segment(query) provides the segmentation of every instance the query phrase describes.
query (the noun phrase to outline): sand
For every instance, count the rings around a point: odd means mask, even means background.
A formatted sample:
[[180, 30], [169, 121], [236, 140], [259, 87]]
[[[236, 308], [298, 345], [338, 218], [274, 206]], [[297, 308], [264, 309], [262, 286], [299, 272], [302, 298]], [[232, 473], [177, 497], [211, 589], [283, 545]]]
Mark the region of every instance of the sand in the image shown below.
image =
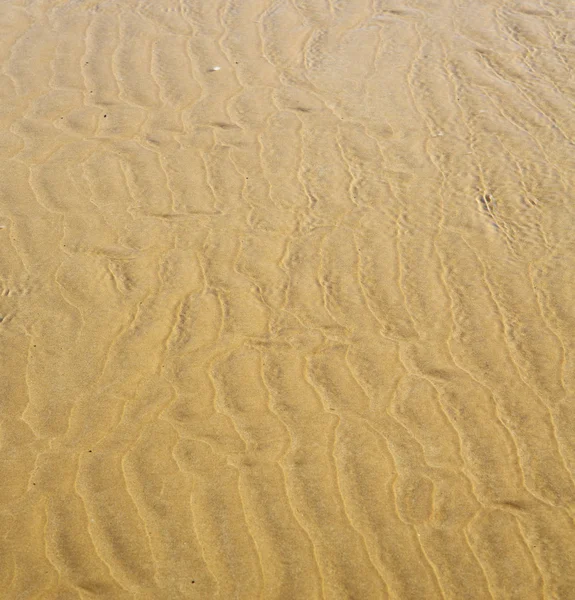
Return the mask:
[[0, 5], [0, 276], [1, 280], [0, 595], [1, 600], [179, 600], [561, 599], [575, 599], [575, 119], [575, 8], [566, 0], [5, 0]]

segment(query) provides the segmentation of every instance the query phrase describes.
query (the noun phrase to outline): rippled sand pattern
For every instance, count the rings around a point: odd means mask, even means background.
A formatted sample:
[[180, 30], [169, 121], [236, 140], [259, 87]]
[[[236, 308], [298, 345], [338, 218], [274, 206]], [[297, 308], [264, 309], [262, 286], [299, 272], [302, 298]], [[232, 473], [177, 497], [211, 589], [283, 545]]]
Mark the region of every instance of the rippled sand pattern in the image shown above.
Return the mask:
[[0, 595], [1, 600], [354, 599], [575, 599], [575, 7], [567, 0], [5, 0], [0, 5], [0, 272], [1, 276]]

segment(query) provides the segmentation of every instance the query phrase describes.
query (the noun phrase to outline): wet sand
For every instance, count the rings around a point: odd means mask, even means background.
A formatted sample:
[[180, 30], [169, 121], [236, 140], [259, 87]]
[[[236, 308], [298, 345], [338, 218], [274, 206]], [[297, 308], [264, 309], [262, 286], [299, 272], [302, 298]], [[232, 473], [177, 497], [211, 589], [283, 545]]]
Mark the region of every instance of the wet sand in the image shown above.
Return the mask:
[[575, 118], [575, 10], [568, 0], [102, 0], [5, 0], [0, 7], [0, 273], [1, 279], [0, 596], [3, 600], [178, 599], [308, 600], [575, 599]]

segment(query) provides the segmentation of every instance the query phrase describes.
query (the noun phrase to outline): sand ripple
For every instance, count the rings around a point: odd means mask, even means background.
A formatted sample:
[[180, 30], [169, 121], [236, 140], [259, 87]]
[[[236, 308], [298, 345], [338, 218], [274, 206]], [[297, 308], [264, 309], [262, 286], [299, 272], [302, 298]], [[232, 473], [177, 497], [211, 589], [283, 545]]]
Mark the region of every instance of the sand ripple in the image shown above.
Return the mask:
[[178, 599], [298, 600], [573, 599], [575, 591], [575, 291], [574, 10], [568, 0], [249, 0], [5, 0], [0, 8], [0, 235], [2, 410], [0, 437], [0, 597], [5, 600]]

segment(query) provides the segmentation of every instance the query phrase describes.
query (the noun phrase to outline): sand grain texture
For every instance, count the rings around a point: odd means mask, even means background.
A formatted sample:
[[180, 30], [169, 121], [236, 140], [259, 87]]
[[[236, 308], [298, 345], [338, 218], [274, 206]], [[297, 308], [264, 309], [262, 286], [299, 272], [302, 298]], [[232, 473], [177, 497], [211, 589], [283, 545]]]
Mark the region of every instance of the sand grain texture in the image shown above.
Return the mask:
[[0, 599], [5, 600], [180, 599], [343, 600], [573, 600], [575, 596], [575, 137], [575, 10], [569, 0], [4, 0], [0, 7], [0, 365]]

